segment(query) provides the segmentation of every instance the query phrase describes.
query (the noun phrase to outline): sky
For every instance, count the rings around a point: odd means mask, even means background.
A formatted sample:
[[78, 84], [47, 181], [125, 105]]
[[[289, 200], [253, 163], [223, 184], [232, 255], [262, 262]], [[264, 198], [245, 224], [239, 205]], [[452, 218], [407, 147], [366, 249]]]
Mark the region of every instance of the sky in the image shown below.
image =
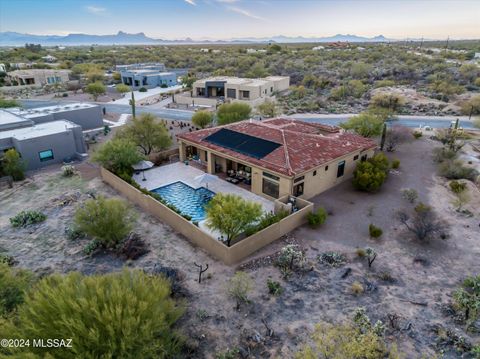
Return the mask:
[[419, 38], [434, 39], [465, 39], [480, 38], [480, 0], [369, 0], [224, 0], [103, 0], [0, 0], [0, 32], [11, 31], [34, 34], [51, 35], [65, 35], [69, 33], [112, 34], [121, 31], [132, 33], [144, 32], [147, 36], [164, 39], [181, 39], [189, 37], [195, 40], [258, 37], [267, 37], [279, 35], [313, 37], [331, 36], [337, 34], [350, 34], [372, 37], [380, 34], [393, 39]]

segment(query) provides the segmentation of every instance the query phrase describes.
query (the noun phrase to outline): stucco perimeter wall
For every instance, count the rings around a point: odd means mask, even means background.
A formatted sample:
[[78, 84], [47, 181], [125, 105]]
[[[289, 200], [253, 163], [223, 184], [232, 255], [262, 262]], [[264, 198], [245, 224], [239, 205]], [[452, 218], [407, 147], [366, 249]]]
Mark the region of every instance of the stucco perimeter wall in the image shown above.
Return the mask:
[[195, 245], [199, 246], [218, 259], [229, 265], [236, 263], [287, 233], [306, 222], [306, 215], [313, 210], [313, 204], [307, 201], [303, 200], [305, 207], [276, 223], [229, 247], [211, 237], [189, 221], [179, 215], [153, 198], [143, 193], [104, 168], [101, 168], [101, 174], [103, 181], [108, 184], [124, 196], [147, 212], [171, 226], [172, 228], [186, 237]]

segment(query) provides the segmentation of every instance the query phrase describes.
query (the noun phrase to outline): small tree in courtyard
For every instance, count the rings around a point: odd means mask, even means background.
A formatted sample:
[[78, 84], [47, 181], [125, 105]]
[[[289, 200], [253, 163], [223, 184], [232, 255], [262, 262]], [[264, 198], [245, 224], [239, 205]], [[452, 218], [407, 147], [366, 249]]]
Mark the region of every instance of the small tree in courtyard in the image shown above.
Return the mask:
[[75, 215], [75, 225], [78, 230], [94, 238], [105, 248], [115, 248], [119, 243], [125, 239], [132, 229], [135, 221], [135, 216], [128, 204], [122, 200], [113, 198], [107, 199], [100, 195], [97, 199], [91, 199], [86, 201], [77, 211]]
[[169, 148], [172, 142], [167, 129], [164, 123], [157, 120], [157, 119], [153, 114], [147, 113], [143, 113], [135, 119], [118, 133], [117, 137], [125, 139], [137, 145], [145, 155], [149, 155], [154, 151], [160, 151]]
[[87, 85], [85, 91], [86, 92], [90, 94], [94, 100], [94, 101], [98, 101], [97, 100], [100, 95], [104, 95], [106, 92], [106, 87], [100, 82], [94, 82]]
[[217, 112], [218, 122], [219, 125], [223, 125], [244, 120], [250, 118], [251, 112], [251, 108], [248, 104], [237, 102], [229, 104], [224, 104], [220, 106]]
[[225, 242], [229, 247], [231, 242], [247, 229], [250, 225], [259, 219], [262, 213], [262, 208], [260, 204], [252, 201], [245, 200], [241, 196], [230, 194], [219, 193], [206, 205], [206, 220], [207, 226], [211, 229], [216, 230], [225, 235]]
[[388, 160], [383, 153], [379, 153], [366, 161], [359, 162], [354, 172], [353, 184], [356, 189], [363, 191], [370, 192], [374, 192], [378, 191], [383, 184], [387, 176], [388, 171], [389, 167]]
[[24, 172], [26, 167], [24, 162], [21, 158], [19, 153], [14, 149], [10, 149], [5, 152], [1, 166], [3, 172], [7, 175], [12, 177], [14, 181], [18, 181], [23, 180], [25, 176]]
[[93, 160], [101, 164], [102, 166], [118, 175], [126, 174], [131, 175], [133, 172], [132, 165], [142, 160], [145, 157], [139, 153], [134, 143], [126, 139], [117, 138], [103, 144], [94, 154]]
[[213, 120], [213, 116], [212, 116], [211, 112], [203, 110], [204, 111], [199, 111], [195, 113], [192, 117], [192, 123], [196, 126], [202, 129], [203, 129], [211, 124]]

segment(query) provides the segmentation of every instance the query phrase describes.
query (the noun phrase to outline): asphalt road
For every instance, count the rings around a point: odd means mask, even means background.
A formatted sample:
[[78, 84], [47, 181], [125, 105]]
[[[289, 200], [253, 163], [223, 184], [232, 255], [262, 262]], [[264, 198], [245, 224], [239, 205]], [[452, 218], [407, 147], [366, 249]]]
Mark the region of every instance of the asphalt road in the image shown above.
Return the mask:
[[[450, 126], [450, 120], [437, 116], [398, 116], [398, 119], [394, 121], [395, 124], [402, 125], [409, 127], [416, 128], [420, 126], [429, 126], [433, 128], [446, 128]], [[159, 117], [172, 120], [190, 121], [194, 112], [184, 110], [170, 109], [165, 108], [161, 109], [144, 106], [137, 106], [136, 110], [137, 114], [145, 112], [153, 113]], [[300, 115], [298, 116], [292, 115], [291, 118], [296, 118], [311, 122], [317, 122], [332, 125], [336, 125], [347, 120], [350, 115], [328, 115], [324, 116], [320, 115], [306, 118]], [[39, 100], [21, 100], [22, 105], [26, 108], [33, 108], [43, 106], [52, 106], [60, 104], [67, 104], [73, 102], [63, 101]], [[105, 108], [107, 112], [131, 114], [131, 107], [127, 105], [107, 103], [97, 103]], [[460, 124], [463, 128], [470, 129], [474, 128], [473, 123], [467, 119], [461, 118]]]

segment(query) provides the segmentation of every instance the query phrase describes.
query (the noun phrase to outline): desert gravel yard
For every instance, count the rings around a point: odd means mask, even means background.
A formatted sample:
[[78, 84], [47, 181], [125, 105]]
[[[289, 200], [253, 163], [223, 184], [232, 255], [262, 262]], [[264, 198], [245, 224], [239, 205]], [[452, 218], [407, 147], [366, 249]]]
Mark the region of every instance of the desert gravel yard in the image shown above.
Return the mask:
[[[420, 358], [423, 353], [430, 356], [443, 350], [445, 359], [461, 357], [453, 345], [438, 335], [438, 327], [448, 329], [474, 343], [480, 340], [478, 333], [465, 333], [464, 326], [458, 324], [448, 310], [452, 292], [466, 276], [480, 273], [480, 193], [475, 185], [469, 183], [470, 201], [465, 207], [474, 214], [470, 217], [455, 212], [452, 202], [454, 198], [445, 180], [436, 176], [430, 151], [439, 144], [426, 138], [401, 147], [394, 153], [388, 155], [401, 161], [399, 169], [391, 172], [387, 181], [379, 193], [369, 194], [353, 191], [350, 180], [314, 198], [315, 205], [325, 207], [330, 214], [325, 224], [316, 230], [304, 226], [266, 247], [237, 267], [228, 267], [216, 261], [156, 219], [137, 209], [138, 219], [134, 230], [148, 243], [149, 253], [134, 261], [123, 259], [113, 254], [102, 252], [89, 256], [82, 251], [89, 239], [68, 240], [64, 230], [72, 224], [75, 208], [93, 195], [118, 196], [116, 192], [107, 186], [90, 169], [87, 176], [62, 177], [58, 169], [39, 172], [11, 189], [0, 188], [0, 251], [14, 257], [18, 266], [30, 268], [38, 273], [65, 272], [76, 270], [86, 273], [100, 273], [119, 270], [124, 266], [139, 267], [149, 271], [163, 267], [177, 269], [179, 281], [176, 295], [184, 297], [189, 309], [179, 325], [188, 338], [191, 358], [214, 358], [216, 354], [235, 347], [240, 356], [250, 353], [249, 358], [291, 358], [307, 338], [314, 325], [322, 320], [337, 323], [351, 317], [355, 308], [363, 306], [372, 320], [383, 320], [387, 328], [387, 341], [398, 343], [399, 350], [407, 358]], [[447, 239], [436, 239], [422, 245], [416, 242], [397, 219], [397, 210], [411, 206], [400, 194], [404, 187], [418, 190], [419, 200], [430, 204], [449, 226]], [[273, 264], [276, 253], [287, 243], [295, 243], [305, 250], [309, 269], [285, 279]], [[227, 296], [225, 288], [227, 281], [237, 269], [242, 269], [252, 277], [254, 284], [249, 296], [250, 302], [236, 310], [235, 301]], [[41, 210], [49, 217], [45, 222], [22, 229], [12, 228], [8, 219], [18, 212], [29, 209]], [[319, 261], [316, 256], [332, 251], [343, 254], [345, 263], [329, 266]], [[355, 250], [369, 246], [379, 254], [370, 270], [364, 258], [359, 258]], [[268, 294], [267, 279], [279, 280], [284, 292], [277, 297]], [[197, 282], [197, 269], [193, 263], [210, 264], [201, 284]], [[383, 235], [378, 239], [371, 239], [368, 230], [370, 222], [383, 229]], [[362, 284], [365, 292], [354, 295], [350, 289], [355, 281]], [[389, 323], [388, 315], [397, 317], [393, 328]]]

